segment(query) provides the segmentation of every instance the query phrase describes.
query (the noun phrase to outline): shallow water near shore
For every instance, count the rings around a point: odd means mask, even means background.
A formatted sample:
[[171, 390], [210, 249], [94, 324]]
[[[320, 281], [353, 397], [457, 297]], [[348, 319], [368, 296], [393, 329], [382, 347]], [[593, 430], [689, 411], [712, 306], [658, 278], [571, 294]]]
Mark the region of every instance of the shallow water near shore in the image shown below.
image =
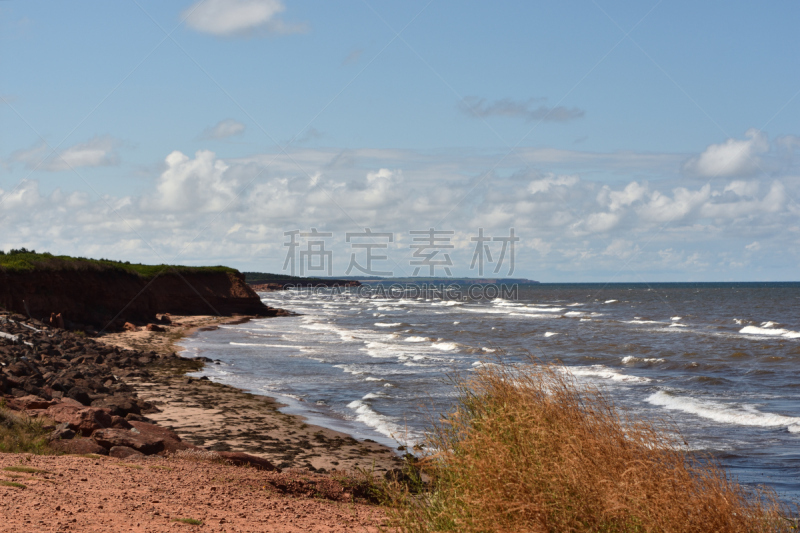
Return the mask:
[[284, 291], [261, 294], [266, 304], [294, 311], [301, 316], [266, 319], [201, 332], [181, 342], [187, 354], [220, 360], [200, 372], [213, 380], [277, 398], [288, 404], [286, 411], [307, 416], [311, 422], [395, 446], [417, 442], [432, 415], [450, 409], [454, 394], [447, 377], [493, 362], [500, 353], [505, 361], [525, 365], [530, 354], [542, 361], [560, 361], [579, 379], [601, 387], [614, 401], [643, 416], [667, 417], [681, 430], [691, 449], [714, 454], [743, 484], [766, 483], [788, 499], [800, 499], [800, 286], [796, 283], [707, 283], [699, 284], [545, 284], [519, 287], [516, 298], [467, 299], [365, 297], [354, 291], [314, 292]]

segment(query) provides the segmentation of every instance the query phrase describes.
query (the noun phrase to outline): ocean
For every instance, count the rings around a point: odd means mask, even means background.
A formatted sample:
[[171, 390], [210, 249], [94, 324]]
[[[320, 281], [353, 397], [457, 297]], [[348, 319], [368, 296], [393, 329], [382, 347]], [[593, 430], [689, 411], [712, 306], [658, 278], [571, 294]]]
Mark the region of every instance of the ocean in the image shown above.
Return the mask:
[[[464, 286], [450, 294], [404, 292], [369, 294], [365, 288], [261, 293], [265, 304], [293, 311], [299, 316], [263, 319], [201, 332], [181, 342], [188, 356], [205, 356], [218, 361], [196, 374], [286, 402], [285, 411], [306, 416], [311, 422], [395, 446], [419, 442], [430, 421], [453, 405], [454, 393], [450, 378], [501, 358], [515, 364], [526, 364], [532, 358], [563, 363], [576, 378], [600, 387], [616, 402], [641, 416], [668, 418], [683, 434], [691, 449], [714, 455], [741, 483], [772, 485], [784, 499], [800, 498], [800, 286], [796, 283], [553, 284], [523, 285], [507, 293], [489, 292], [494, 298], [472, 298]], [[473, 291], [472, 297], [488, 293]]]

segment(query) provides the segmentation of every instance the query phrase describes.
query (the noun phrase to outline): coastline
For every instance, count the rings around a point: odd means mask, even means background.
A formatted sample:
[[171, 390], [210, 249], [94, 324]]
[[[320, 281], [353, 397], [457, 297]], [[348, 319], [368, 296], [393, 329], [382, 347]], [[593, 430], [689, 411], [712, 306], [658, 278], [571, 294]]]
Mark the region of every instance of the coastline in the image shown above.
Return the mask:
[[[185, 376], [190, 372], [197, 372], [211, 361], [182, 358], [170, 358], [168, 363], [152, 369], [150, 378], [130, 377], [125, 380], [142, 399], [155, 405], [161, 411], [147, 416], [156, 423], [171, 429], [187, 442], [216, 451], [244, 452], [267, 459], [280, 468], [303, 468], [314, 472], [325, 473], [334, 470], [363, 470], [381, 476], [391, 469], [402, 467], [403, 462], [393, 449], [370, 440], [358, 441], [348, 434], [308, 422], [304, 417], [279, 411], [285, 405], [270, 397], [249, 393], [231, 386]], [[164, 332], [140, 330], [106, 334], [95, 339], [110, 346], [136, 349], [161, 355], [169, 355], [184, 350], [176, 343], [200, 330], [215, 329], [221, 325], [244, 322], [256, 317], [248, 316], [221, 317], [209, 316], [170, 316], [172, 324], [163, 326]]]

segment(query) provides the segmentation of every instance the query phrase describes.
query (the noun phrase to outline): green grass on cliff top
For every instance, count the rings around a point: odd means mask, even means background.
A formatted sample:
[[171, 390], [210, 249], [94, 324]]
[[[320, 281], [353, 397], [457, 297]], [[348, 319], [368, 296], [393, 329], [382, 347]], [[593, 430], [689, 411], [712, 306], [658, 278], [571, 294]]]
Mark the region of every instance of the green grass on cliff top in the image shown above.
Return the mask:
[[151, 278], [161, 273], [168, 274], [177, 272], [181, 274], [202, 273], [239, 272], [232, 268], [221, 266], [213, 266], [193, 267], [177, 265], [154, 265], [134, 264], [104, 259], [90, 259], [81, 257], [57, 256], [47, 253], [37, 253], [23, 248], [19, 250], [12, 250], [7, 253], [0, 251], [0, 270], [8, 272], [22, 272], [39, 271], [43, 272], [64, 271], [105, 272], [111, 271], [124, 272], [138, 275], [144, 278]]

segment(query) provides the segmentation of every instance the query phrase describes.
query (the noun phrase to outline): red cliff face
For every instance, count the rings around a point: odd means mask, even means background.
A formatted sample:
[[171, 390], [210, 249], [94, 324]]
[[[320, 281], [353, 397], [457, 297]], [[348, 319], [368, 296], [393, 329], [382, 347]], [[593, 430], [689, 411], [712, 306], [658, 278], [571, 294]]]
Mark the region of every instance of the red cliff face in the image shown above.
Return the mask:
[[98, 329], [116, 329], [126, 322], [142, 323], [155, 321], [157, 312], [184, 315], [243, 315], [276, 316], [282, 311], [265, 306], [255, 292], [245, 283], [243, 275], [237, 272], [206, 272], [180, 273], [168, 272], [149, 280], [136, 274], [117, 270], [97, 271], [71, 271], [67, 270], [7, 272], [0, 269], [0, 306], [37, 319], [47, 321], [52, 313], [61, 313], [69, 327], [92, 326]]

